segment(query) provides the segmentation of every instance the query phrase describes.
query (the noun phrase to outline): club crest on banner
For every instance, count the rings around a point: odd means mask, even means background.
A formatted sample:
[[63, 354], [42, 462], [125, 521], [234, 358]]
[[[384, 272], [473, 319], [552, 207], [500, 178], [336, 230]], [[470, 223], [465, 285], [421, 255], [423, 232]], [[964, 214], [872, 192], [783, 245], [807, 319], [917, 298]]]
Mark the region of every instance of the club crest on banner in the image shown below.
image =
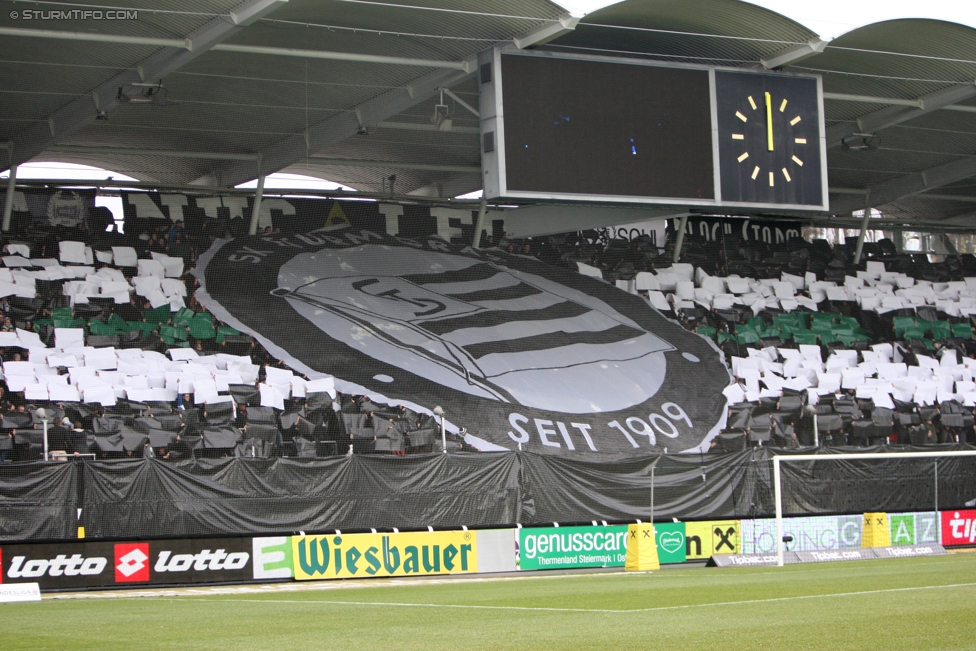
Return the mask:
[[197, 297], [220, 319], [257, 337], [269, 350], [301, 373], [334, 376], [339, 392], [369, 395], [372, 400], [429, 412], [436, 405], [444, 405], [450, 427], [467, 429], [469, 443], [481, 450], [528, 449], [557, 454], [646, 454], [667, 448], [672, 452], [700, 449], [724, 421], [725, 399], [721, 392], [730, 379], [719, 352], [709, 342], [661, 316], [643, 300], [600, 281], [523, 256], [453, 245], [438, 237], [414, 240], [338, 225], [303, 234], [218, 240], [195, 269], [202, 282]]

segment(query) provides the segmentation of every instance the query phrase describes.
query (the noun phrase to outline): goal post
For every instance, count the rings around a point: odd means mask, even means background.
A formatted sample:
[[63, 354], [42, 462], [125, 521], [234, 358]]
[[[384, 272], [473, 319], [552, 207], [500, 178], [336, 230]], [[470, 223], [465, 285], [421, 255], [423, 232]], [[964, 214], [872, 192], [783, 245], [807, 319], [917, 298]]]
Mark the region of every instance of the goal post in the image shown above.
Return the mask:
[[[785, 553], [783, 515], [783, 498], [781, 464], [785, 462], [832, 462], [848, 460], [869, 460], [898, 459], [907, 461], [931, 458], [976, 457], [976, 450], [948, 450], [944, 451], [864, 453], [773, 455], [772, 462], [775, 508], [776, 532], [777, 566], [784, 566]], [[937, 506], [938, 498], [938, 469], [936, 465], [935, 501]]]

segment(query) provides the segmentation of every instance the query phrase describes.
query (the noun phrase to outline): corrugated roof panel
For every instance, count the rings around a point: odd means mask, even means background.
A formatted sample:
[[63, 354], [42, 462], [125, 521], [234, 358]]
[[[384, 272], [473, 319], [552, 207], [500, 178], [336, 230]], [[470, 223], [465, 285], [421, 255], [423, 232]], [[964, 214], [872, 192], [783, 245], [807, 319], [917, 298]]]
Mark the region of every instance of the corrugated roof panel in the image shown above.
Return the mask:
[[551, 49], [584, 47], [612, 51], [641, 53], [671, 61], [676, 57], [686, 61], [699, 59], [727, 61], [733, 66], [743, 62], [757, 62], [760, 58], [815, 37], [809, 29], [777, 13], [737, 0], [631, 0], [613, 5], [587, 15], [575, 31], [551, 42]]

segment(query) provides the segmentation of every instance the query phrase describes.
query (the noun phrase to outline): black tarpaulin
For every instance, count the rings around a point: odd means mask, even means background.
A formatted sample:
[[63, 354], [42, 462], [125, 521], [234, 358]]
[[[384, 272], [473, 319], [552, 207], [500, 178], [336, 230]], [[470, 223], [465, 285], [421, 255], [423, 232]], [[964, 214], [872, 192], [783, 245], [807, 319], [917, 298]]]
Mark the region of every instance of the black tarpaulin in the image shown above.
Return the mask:
[[125, 451], [141, 451], [149, 440], [149, 438], [147, 434], [139, 432], [122, 432], [121, 434], [123, 447]]
[[86, 486], [85, 509], [93, 537], [128, 537], [168, 535], [189, 536], [203, 533], [266, 532], [362, 527], [365, 521], [381, 527], [422, 527], [432, 523], [442, 526], [515, 521], [518, 499], [516, 455], [437, 455], [401, 459], [359, 456], [312, 460], [221, 459], [169, 464], [156, 461], [102, 463], [92, 464], [96, 477]]
[[117, 433], [110, 436], [95, 436], [95, 442], [101, 452], [120, 452], [124, 451], [123, 440], [123, 436], [121, 433]]
[[250, 407], [260, 405], [260, 392], [258, 388], [250, 385], [232, 385], [228, 386], [229, 391], [235, 402], [239, 404], [245, 404]]
[[3, 467], [0, 477], [0, 540], [68, 539], [76, 537], [78, 522], [75, 509], [80, 505], [78, 490], [79, 476], [84, 467], [81, 463], [50, 463], [38, 462]]
[[205, 429], [201, 432], [203, 439], [204, 447], [213, 449], [232, 448], [236, 446], [241, 440], [241, 432], [235, 428], [229, 427], [222, 427], [224, 428]]
[[[628, 521], [650, 518], [653, 486], [654, 515], [657, 520], [773, 517], [772, 455], [804, 451], [760, 448], [725, 454], [642, 456], [595, 462], [524, 452], [496, 453], [421, 454], [404, 457], [377, 455], [289, 459], [259, 458], [266, 451], [255, 443], [254, 459], [246, 443], [236, 451], [242, 457], [165, 462], [157, 459], [28, 464], [0, 467], [0, 535], [5, 540], [72, 537], [80, 524], [91, 538], [189, 537], [222, 534], [240, 535], [337, 529], [512, 526], [553, 522]], [[935, 509], [936, 462], [938, 466], [938, 496], [940, 509], [962, 508], [976, 496], [976, 458], [912, 458], [908, 456], [889, 461], [863, 460], [782, 462], [784, 512], [787, 516], [874, 511], [930, 511]], [[836, 451], [908, 451], [914, 448], [896, 447], [840, 448]], [[961, 446], [928, 446], [926, 450], [975, 449]], [[307, 441], [312, 454], [316, 443]]]
[[175, 432], [158, 429], [151, 429], [148, 434], [150, 445], [155, 448], [163, 447], [167, 447], [173, 444], [176, 440], [177, 435]]

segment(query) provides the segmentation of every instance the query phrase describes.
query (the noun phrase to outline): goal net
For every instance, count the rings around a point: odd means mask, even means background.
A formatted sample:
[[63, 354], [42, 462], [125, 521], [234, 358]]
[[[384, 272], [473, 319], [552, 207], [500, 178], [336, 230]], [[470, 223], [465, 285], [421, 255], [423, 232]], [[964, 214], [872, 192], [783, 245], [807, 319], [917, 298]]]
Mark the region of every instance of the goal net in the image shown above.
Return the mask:
[[743, 551], [747, 553], [777, 553], [782, 566], [785, 551], [822, 551], [826, 549], [842, 550], [877, 545], [877, 541], [864, 539], [874, 533], [874, 521], [869, 522], [865, 514], [876, 514], [877, 525], [883, 526], [893, 545], [940, 543], [941, 511], [965, 508], [976, 500], [976, 450], [945, 450], [941, 451], [872, 453], [779, 454], [772, 458], [775, 518], [744, 523], [742, 534]]

